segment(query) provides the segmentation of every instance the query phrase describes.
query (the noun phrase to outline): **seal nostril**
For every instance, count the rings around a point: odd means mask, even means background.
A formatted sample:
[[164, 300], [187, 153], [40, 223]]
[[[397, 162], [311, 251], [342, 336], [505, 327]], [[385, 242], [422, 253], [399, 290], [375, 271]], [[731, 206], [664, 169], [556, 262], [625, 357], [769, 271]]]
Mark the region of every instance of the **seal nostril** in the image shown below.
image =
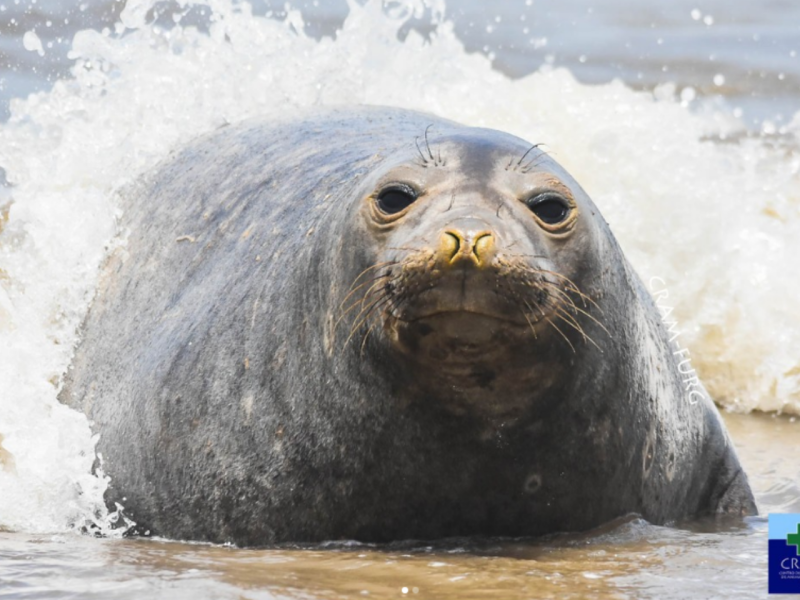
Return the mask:
[[456, 234], [449, 231], [445, 231], [443, 237], [443, 241], [445, 245], [445, 254], [448, 260], [451, 261], [457, 256], [461, 248], [461, 244], [462, 238]]
[[492, 233], [485, 233], [478, 236], [475, 241], [472, 248], [472, 252], [480, 264], [482, 258], [484, 258], [491, 249], [494, 244], [494, 239]]

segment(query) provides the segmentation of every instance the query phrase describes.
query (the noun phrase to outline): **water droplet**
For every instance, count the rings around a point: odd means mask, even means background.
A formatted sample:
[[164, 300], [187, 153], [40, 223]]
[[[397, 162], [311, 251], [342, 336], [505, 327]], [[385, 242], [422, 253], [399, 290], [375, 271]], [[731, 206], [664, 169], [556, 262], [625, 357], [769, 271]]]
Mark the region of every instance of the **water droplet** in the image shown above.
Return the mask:
[[23, 46], [27, 51], [35, 52], [39, 54], [39, 56], [44, 56], [44, 50], [40, 39], [33, 30], [25, 32], [23, 36]]

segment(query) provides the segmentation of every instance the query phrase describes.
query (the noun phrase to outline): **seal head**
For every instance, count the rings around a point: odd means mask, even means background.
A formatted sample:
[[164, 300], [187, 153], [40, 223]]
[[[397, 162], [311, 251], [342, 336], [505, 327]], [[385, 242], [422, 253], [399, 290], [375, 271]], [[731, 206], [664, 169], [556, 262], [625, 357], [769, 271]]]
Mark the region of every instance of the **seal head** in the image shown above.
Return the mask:
[[350, 326], [345, 343], [359, 344], [365, 352], [373, 339], [405, 373], [415, 372], [414, 384], [437, 396], [453, 411], [476, 411], [483, 416], [508, 418], [535, 403], [561, 379], [569, 376], [569, 363], [585, 342], [599, 348], [596, 338], [610, 336], [597, 300], [603, 236], [592, 217], [595, 211], [584, 191], [538, 147], [501, 132], [478, 129], [437, 137], [428, 129], [413, 145], [387, 160], [368, 178], [355, 226], [342, 237], [359, 247], [376, 249], [358, 266], [358, 274], [347, 288], [339, 319]]

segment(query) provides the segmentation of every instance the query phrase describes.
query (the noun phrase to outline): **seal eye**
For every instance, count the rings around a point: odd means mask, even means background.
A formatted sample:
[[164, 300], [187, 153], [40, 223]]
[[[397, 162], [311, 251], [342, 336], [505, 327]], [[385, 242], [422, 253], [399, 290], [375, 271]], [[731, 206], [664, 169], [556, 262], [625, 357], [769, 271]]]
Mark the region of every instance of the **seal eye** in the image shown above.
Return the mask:
[[394, 185], [381, 191], [377, 199], [378, 206], [383, 213], [391, 215], [401, 212], [415, 201], [417, 197], [416, 193], [410, 186], [404, 185]]
[[535, 196], [525, 203], [537, 217], [546, 224], [551, 225], [556, 225], [566, 220], [570, 212], [570, 207], [561, 197], [554, 194], [546, 193]]

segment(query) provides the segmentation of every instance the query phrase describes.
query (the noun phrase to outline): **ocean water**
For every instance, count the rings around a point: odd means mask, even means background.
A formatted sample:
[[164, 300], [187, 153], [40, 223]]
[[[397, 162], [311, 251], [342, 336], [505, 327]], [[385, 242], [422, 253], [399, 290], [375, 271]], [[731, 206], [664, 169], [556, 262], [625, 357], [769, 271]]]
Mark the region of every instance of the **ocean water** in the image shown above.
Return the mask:
[[86, 419], [55, 400], [104, 256], [118, 240], [117, 192], [183, 142], [224, 123], [255, 116], [281, 115], [307, 106], [362, 103], [402, 106], [481, 126], [498, 128], [545, 145], [594, 198], [634, 266], [670, 312], [697, 369], [726, 415], [763, 512], [800, 511], [800, 471], [792, 460], [800, 428], [800, 308], [796, 267], [800, 249], [800, 6], [790, 2], [599, 2], [520, 0], [488, 3], [410, 0], [247, 4], [230, 0], [156, 2], [152, 0], [64, 2], [53, 0], [0, 0], [0, 532], [0, 597], [345, 597], [353, 595], [443, 597], [763, 597], [766, 593], [766, 529], [760, 517], [723, 530], [704, 523], [662, 529], [633, 519], [591, 534], [540, 541], [459, 540], [433, 547], [418, 544], [253, 551], [169, 542], [88, 537], [80, 530], [106, 531], [116, 515], [102, 503], [107, 477], [91, 474], [95, 440]]

